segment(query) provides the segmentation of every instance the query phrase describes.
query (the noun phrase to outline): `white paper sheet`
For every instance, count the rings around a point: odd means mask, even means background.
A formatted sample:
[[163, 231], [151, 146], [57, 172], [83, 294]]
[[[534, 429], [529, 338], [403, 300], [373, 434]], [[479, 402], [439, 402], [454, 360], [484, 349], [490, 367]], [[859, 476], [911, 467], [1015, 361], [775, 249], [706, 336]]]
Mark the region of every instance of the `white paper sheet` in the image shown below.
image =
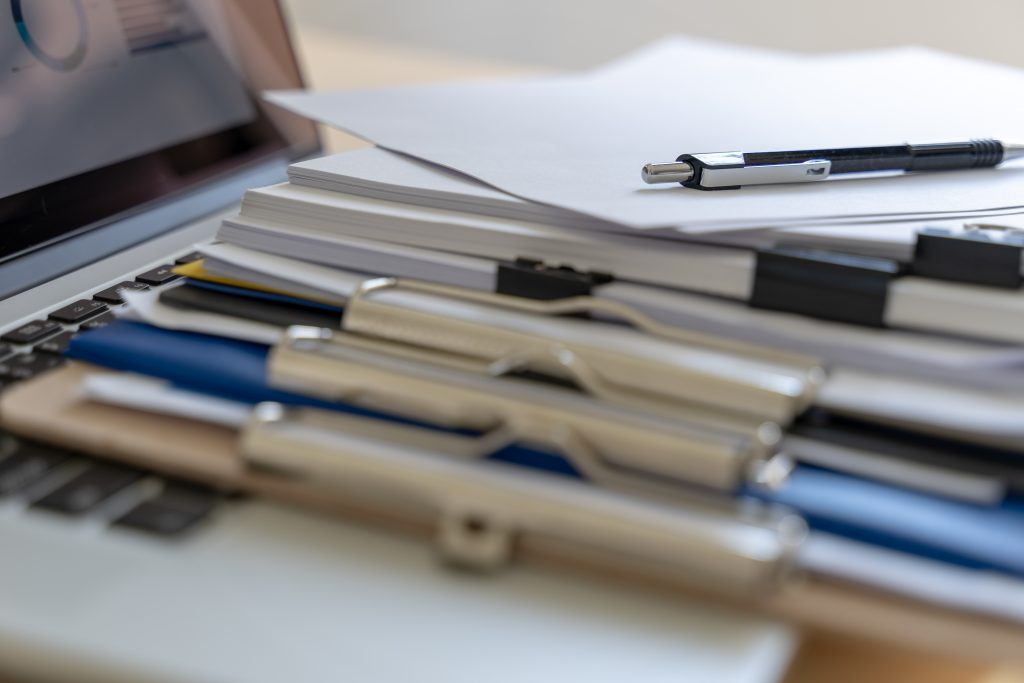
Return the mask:
[[[920, 377], [990, 390], [1015, 391], [1021, 387], [1024, 350], [1018, 345], [997, 344], [890, 329], [873, 329], [759, 309], [717, 298], [619, 280], [594, 288], [597, 298], [618, 301], [667, 324], [824, 357], [829, 363], [883, 373]], [[621, 272], [622, 262], [588, 261], [591, 257], [622, 258], [627, 250], [610, 246], [600, 249], [578, 247], [568, 252], [544, 242], [522, 252], [495, 242], [483, 257], [470, 257], [439, 250], [444, 246], [423, 238], [437, 238], [438, 228], [393, 234], [398, 221], [390, 217], [386, 226], [362, 229], [357, 234], [377, 240], [359, 239], [359, 249], [351, 248], [353, 225], [345, 223], [345, 236], [309, 232], [278, 222], [236, 217], [226, 220], [218, 236], [229, 243], [198, 248], [215, 259], [207, 265], [218, 274], [301, 292], [291, 275], [310, 283], [314, 272], [325, 270], [334, 278], [363, 278], [386, 275], [411, 278], [484, 291], [495, 291], [495, 259], [511, 259], [522, 253], [565, 259], [583, 268]], [[659, 256], [676, 260], [679, 275], [695, 276], [699, 285], [726, 296], [745, 298], [752, 264], [746, 252], [736, 252], [734, 259], [694, 258], [694, 250], [673, 244]], [[936, 315], [934, 302], [950, 299], [940, 282], [937, 290], [911, 300]], [[637, 258], [638, 267], [646, 263], [648, 275], [664, 258]], [[1011, 323], [1020, 315], [995, 313], [995, 317]], [[331, 264], [331, 269], [294, 259], [310, 259]], [[464, 249], [469, 239], [464, 236], [449, 243]], [[985, 307], [969, 304], [956, 304], [962, 310], [974, 311]], [[399, 249], [391, 240], [422, 245]], [[337, 217], [330, 225], [338, 230], [342, 223]], [[939, 310], [939, 320], [952, 319]], [[348, 272], [363, 268], [365, 275]], [[223, 263], [232, 265], [231, 270], [222, 270]], [[326, 288], [328, 281], [314, 280]]]
[[998, 573], [969, 569], [885, 549], [823, 533], [812, 533], [801, 550], [799, 562], [805, 568], [825, 575], [845, 578], [860, 583], [916, 598], [930, 603], [992, 615], [1017, 621], [1024, 621], [1024, 582]]
[[[580, 231], [539, 224], [484, 217], [372, 199], [283, 183], [247, 192], [238, 218], [227, 219], [217, 237], [234, 244], [330, 265], [362, 270], [364, 266], [331, 260], [339, 246], [351, 251], [350, 239], [360, 240], [364, 251], [369, 240], [510, 261], [522, 256], [573, 264], [576, 268], [614, 273], [617, 278], [749, 301], [754, 283], [754, 252], [743, 249], [651, 239], [644, 236]], [[1024, 295], [1017, 291], [932, 280], [911, 275], [897, 279], [890, 285], [883, 319], [888, 326], [1024, 345]], [[476, 286], [486, 282], [487, 272], [480, 270]], [[416, 277], [431, 277], [428, 269]]]
[[121, 315], [127, 319], [138, 320], [166, 329], [193, 332], [269, 345], [277, 344], [284, 335], [284, 329], [264, 323], [213, 313], [175, 309], [160, 303], [159, 292], [132, 292], [125, 290], [122, 295], [128, 306]]
[[525, 201], [446, 168], [375, 147], [371, 147], [316, 158], [292, 164], [289, 169], [289, 178], [292, 184], [377, 199], [395, 201], [431, 208], [463, 211], [500, 218], [531, 221], [555, 226], [618, 231], [622, 227], [613, 223], [604, 224], [590, 216], [543, 204]]
[[356, 273], [348, 273], [306, 262], [299, 262], [272, 254], [242, 250], [230, 244], [213, 244], [203, 243], [195, 247], [204, 257], [250, 270], [271, 274], [278, 280], [278, 284], [296, 293], [309, 295], [314, 299], [320, 298], [341, 305], [348, 300], [366, 278]]
[[240, 429], [249, 419], [252, 407], [243, 403], [176, 388], [171, 383], [145, 376], [125, 373], [105, 373], [86, 376], [81, 385], [82, 396], [93, 401], [148, 412], [185, 418]]
[[[1014, 69], [919, 48], [907, 48], [806, 59], [680, 40], [664, 42], [618, 65], [580, 76], [341, 92], [279, 92], [267, 94], [269, 100], [308, 117], [344, 129], [386, 147], [460, 171], [512, 194], [642, 229], [674, 228], [700, 232], [837, 217], [1006, 210], [1023, 205], [1024, 170], [1022, 166], [793, 185], [749, 187], [738, 191], [704, 192], [673, 186], [647, 186], [639, 179], [639, 168], [647, 161], [670, 160], [682, 152], [753, 151], [890, 144], [908, 141], [981, 137], [1024, 138], [1024, 74]], [[967, 94], [962, 102], [951, 101], [950, 92]]]
[[614, 282], [599, 289], [597, 296], [631, 306], [664, 323], [797, 352], [819, 355], [831, 365], [906, 378], [914, 377], [989, 391], [1014, 392], [1024, 385], [1021, 369], [1024, 364], [1024, 349], [1018, 346], [1007, 346], [898, 330], [861, 327], [785, 313], [755, 309], [725, 300], [622, 282]]
[[741, 299], [749, 297], [754, 256], [751, 251], [694, 244], [683, 245], [631, 235], [587, 232], [522, 221], [492, 218], [368, 198], [283, 183], [247, 192], [238, 218], [227, 219], [217, 236], [224, 241], [265, 250], [250, 241], [258, 233], [277, 233], [285, 239], [274, 245], [275, 252], [311, 261], [363, 271], [364, 265], [332, 263], [328, 241], [349, 247], [352, 240], [370, 240], [465, 255], [512, 261], [519, 257], [537, 258], [546, 261], [571, 263], [575, 268], [615, 273], [619, 277], [696, 290]]
[[[291, 184], [356, 196], [426, 207], [577, 229], [622, 230], [619, 224], [601, 222], [571, 211], [523, 200], [440, 166], [374, 147], [329, 155], [292, 164], [289, 170]], [[900, 220], [830, 219], [820, 222], [796, 223], [780, 228], [764, 227], [695, 236], [715, 243], [754, 248], [768, 247], [780, 244], [797, 244], [903, 260], [911, 259], [917, 231], [927, 226], [960, 229], [965, 221], [991, 223], [1024, 229], [1024, 214], [976, 212], [951, 220], [940, 214], [906, 217]]]
[[858, 371], [835, 369], [817, 396], [816, 405], [837, 413], [974, 443], [983, 444], [1019, 453], [1024, 447], [1024, 396], [1019, 392], [1002, 394], [908, 379], [904, 377], [875, 375]]

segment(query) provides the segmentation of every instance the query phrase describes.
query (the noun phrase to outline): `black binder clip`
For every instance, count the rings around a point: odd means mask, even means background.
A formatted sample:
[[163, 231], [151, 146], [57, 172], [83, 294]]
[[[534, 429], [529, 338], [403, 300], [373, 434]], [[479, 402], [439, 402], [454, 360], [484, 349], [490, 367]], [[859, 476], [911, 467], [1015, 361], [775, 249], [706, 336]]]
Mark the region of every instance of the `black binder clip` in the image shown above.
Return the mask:
[[915, 275], [938, 279], [1015, 289], [1022, 285], [1022, 255], [1024, 251], [1024, 230], [995, 225], [977, 224], [966, 224], [963, 231], [933, 227], [925, 228], [917, 234], [912, 270]]
[[519, 257], [512, 263], [499, 263], [496, 284], [496, 293], [540, 300], [550, 300], [591, 295], [594, 286], [607, 283], [613, 280], [612, 274], [594, 271], [579, 271], [566, 264], [547, 265], [543, 261]]
[[790, 312], [819, 318], [875, 327], [883, 327], [889, 282], [903, 272], [902, 264], [895, 260], [854, 255], [807, 248], [791, 247], [780, 247], [758, 251], [754, 284], [749, 304], [754, 307]]

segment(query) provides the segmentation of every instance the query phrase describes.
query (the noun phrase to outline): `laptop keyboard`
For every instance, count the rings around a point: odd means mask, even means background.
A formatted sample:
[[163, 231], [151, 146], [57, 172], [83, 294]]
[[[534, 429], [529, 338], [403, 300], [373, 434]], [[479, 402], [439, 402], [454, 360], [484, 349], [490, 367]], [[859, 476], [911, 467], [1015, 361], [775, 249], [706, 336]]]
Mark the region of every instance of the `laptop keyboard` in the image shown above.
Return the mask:
[[[144, 532], [166, 538], [179, 537], [197, 527], [213, 513], [226, 494], [212, 489], [175, 480], [136, 468], [104, 461], [85, 455], [8, 435], [0, 435], [0, 505], [20, 507], [43, 514], [56, 514], [75, 520], [89, 520], [107, 526]], [[179, 279], [172, 271], [173, 267], [202, 258], [199, 253], [191, 253], [111, 287], [47, 313], [0, 336], [0, 390], [63, 364], [65, 351], [74, 337], [106, 325], [115, 319], [113, 311], [124, 304], [118, 290], [129, 289], [139, 291], [167, 285]]]
[[113, 525], [159, 534], [163, 536], [176, 536], [194, 527], [208, 517], [214, 510], [218, 502], [218, 495], [208, 489], [189, 484], [169, 482], [165, 484], [160, 493], [144, 501], [113, 521]]
[[143, 291], [150, 289], [149, 285], [136, 281], [124, 281], [114, 286], [101, 291], [93, 295], [94, 300], [108, 304], [119, 305], [124, 303], [120, 293], [122, 290]]
[[141, 470], [117, 464], [105, 463], [98, 463], [86, 468], [44, 496], [32, 502], [32, 506], [70, 515], [82, 514], [90, 510], [121, 490], [142, 478], [143, 474]]
[[167, 538], [180, 537], [210, 517], [227, 495], [213, 489], [164, 477], [138, 468], [107, 462], [59, 448], [11, 436], [0, 437], [0, 505], [59, 515], [71, 519], [145, 532]]
[[78, 324], [107, 311], [109, 307], [102, 302], [89, 299], [82, 299], [57, 310], [53, 312], [49, 315], [49, 319], [58, 323], [73, 324]]
[[25, 324], [11, 331], [4, 334], [0, 339], [9, 344], [25, 345], [34, 343], [58, 332], [63, 329], [58, 322], [50, 320], [36, 320]]
[[124, 305], [119, 290], [126, 289], [141, 291], [170, 284], [181, 278], [173, 273], [173, 267], [202, 258], [200, 254], [194, 252], [168, 263], [146, 271], [129, 280], [96, 292], [89, 298], [84, 298], [47, 313], [46, 317], [28, 322], [0, 336], [0, 391], [16, 382], [26, 380], [63, 363], [63, 355], [72, 339], [79, 334], [107, 325], [115, 319], [112, 310]]

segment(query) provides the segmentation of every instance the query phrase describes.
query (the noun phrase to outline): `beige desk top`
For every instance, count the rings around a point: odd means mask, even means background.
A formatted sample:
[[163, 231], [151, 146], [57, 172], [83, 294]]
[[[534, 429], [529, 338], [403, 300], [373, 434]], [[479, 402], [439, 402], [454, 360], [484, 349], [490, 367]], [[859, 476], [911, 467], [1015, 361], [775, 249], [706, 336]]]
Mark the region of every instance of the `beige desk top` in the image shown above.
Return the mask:
[[[309, 84], [318, 89], [362, 87], [487, 78], [499, 75], [523, 75], [533, 70], [385, 45], [307, 27], [299, 27], [298, 48]], [[961, 683], [1024, 683], [1024, 671], [988, 668], [893, 648], [812, 634], [806, 639], [786, 679], [787, 683], [807, 683], [826, 680], [832, 683], [860, 682], [885, 683], [894, 682]], [[336, 131], [323, 131], [327, 148], [335, 151], [365, 146], [366, 142]]]

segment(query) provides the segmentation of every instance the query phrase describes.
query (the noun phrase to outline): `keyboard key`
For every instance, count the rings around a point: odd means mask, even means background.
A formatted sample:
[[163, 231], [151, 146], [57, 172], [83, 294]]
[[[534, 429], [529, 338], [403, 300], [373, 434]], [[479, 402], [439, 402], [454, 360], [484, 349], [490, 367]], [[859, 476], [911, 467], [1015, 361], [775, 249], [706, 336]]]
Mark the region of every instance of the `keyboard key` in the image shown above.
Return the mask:
[[100, 328], [105, 326], [116, 320], [116, 316], [109, 312], [107, 312], [89, 320], [79, 326], [79, 331], [86, 331]]
[[110, 497], [141, 478], [143, 473], [137, 469], [111, 464], [94, 464], [40, 499], [34, 502], [32, 506], [67, 514], [80, 514], [90, 510]]
[[0, 339], [13, 344], [31, 344], [41, 340], [62, 330], [61, 325], [55, 321], [43, 320], [37, 320], [24, 325], [3, 335]]
[[115, 521], [115, 525], [122, 526], [166, 536], [177, 535], [193, 527], [208, 516], [216, 505], [220, 497], [216, 492], [189, 485], [176, 483], [167, 485], [159, 495], [140, 504]]
[[49, 315], [50, 319], [65, 323], [72, 324], [81, 322], [102, 312], [109, 309], [104, 303], [87, 299], [82, 299], [53, 312]]
[[62, 364], [64, 359], [55, 355], [30, 353], [16, 355], [6, 360], [0, 362], [0, 380], [11, 381], [27, 380], [41, 373], [54, 368]]
[[33, 350], [36, 353], [49, 354], [61, 356], [66, 352], [70, 342], [77, 334], [74, 332], [67, 331], [58, 335], [36, 345]]
[[136, 277], [136, 281], [147, 285], [156, 286], [162, 285], [181, 278], [173, 272], [174, 264], [167, 264], [146, 272]]
[[20, 490], [37, 482], [56, 467], [66, 461], [70, 456], [68, 452], [39, 444], [19, 441], [16, 451], [0, 461], [0, 495], [6, 495]]
[[180, 257], [175, 260], [175, 265], [182, 265], [193, 262], [199, 260], [203, 258], [202, 254], [196, 251], [185, 255]]
[[9, 344], [4, 343], [0, 343], [0, 359], [6, 358], [14, 353], [13, 347]]
[[97, 293], [92, 297], [96, 300], [109, 304], [118, 305], [124, 303], [123, 299], [120, 294], [120, 290], [141, 291], [149, 290], [149, 286], [140, 282], [128, 281], [124, 281]]

